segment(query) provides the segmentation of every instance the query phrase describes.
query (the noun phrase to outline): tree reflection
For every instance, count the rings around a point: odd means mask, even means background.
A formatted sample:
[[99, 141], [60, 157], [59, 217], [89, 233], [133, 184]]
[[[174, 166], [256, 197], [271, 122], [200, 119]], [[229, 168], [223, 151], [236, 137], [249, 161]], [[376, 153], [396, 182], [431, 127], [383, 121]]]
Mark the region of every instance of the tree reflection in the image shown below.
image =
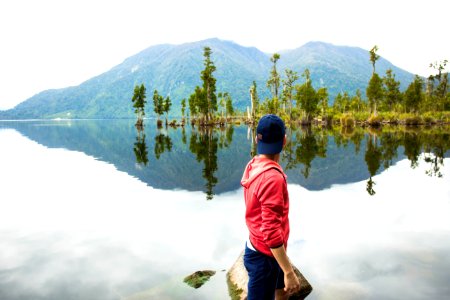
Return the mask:
[[382, 153], [382, 158], [384, 165], [385, 170], [394, 164], [394, 159], [398, 157], [398, 148], [401, 143], [401, 140], [398, 133], [394, 132], [383, 132], [380, 139], [380, 146]]
[[415, 132], [407, 132], [404, 136], [403, 142], [404, 146], [404, 153], [409, 160], [410, 160], [412, 168], [416, 168], [418, 166], [418, 162], [419, 156], [421, 153], [421, 149], [422, 147], [420, 139], [420, 135]]
[[376, 183], [374, 182], [372, 178], [376, 173], [381, 166], [382, 154], [381, 148], [377, 145], [377, 134], [370, 134], [367, 138], [367, 147], [365, 155], [365, 159], [370, 176], [369, 180], [367, 182], [366, 190], [370, 195], [374, 195], [376, 193], [373, 187]]
[[[301, 172], [306, 180], [309, 176], [312, 162], [315, 158], [317, 156], [324, 158], [326, 157], [326, 150], [328, 142], [327, 135], [324, 131], [320, 130], [318, 134], [315, 134], [310, 126], [301, 128], [303, 129], [296, 132], [296, 139], [288, 138], [286, 144], [283, 158], [287, 161], [286, 170], [294, 168], [298, 164], [302, 164], [304, 167]], [[293, 150], [296, 145], [295, 151]]]
[[172, 141], [168, 134], [165, 134], [161, 132], [159, 132], [155, 137], [155, 141], [154, 152], [156, 159], [159, 159], [162, 153], [167, 152], [165, 151], [170, 152], [172, 149]]
[[214, 173], [218, 170], [217, 153], [219, 146], [219, 138], [212, 127], [202, 127], [197, 131], [193, 131], [190, 139], [190, 143], [189, 148], [192, 153], [196, 155], [197, 162], [204, 162], [204, 167], [202, 173], [204, 179], [206, 179], [206, 183], [205, 188], [206, 188], [207, 200], [211, 200], [214, 194], [213, 189], [218, 180]]
[[148, 163], [148, 151], [146, 143], [146, 138], [145, 134], [142, 129], [138, 129], [138, 134], [136, 138], [136, 143], [135, 141], [133, 150], [136, 158], [136, 162], [139, 164], [143, 164], [145, 167]]
[[444, 177], [440, 169], [444, 164], [444, 160], [445, 154], [450, 148], [450, 134], [446, 132], [439, 132], [424, 136], [424, 150], [425, 154], [424, 157], [424, 161], [430, 165], [429, 169], [425, 171], [428, 176]]

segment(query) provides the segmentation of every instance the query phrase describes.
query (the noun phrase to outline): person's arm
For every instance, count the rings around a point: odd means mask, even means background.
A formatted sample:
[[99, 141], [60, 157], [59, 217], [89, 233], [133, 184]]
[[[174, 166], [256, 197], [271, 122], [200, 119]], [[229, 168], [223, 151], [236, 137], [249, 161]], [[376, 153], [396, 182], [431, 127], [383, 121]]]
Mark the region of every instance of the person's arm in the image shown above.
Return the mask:
[[285, 249], [284, 245], [277, 248], [271, 248], [271, 251], [284, 273], [284, 282], [285, 286], [284, 289], [289, 295], [296, 292], [300, 289], [300, 284], [298, 279], [294, 271], [287, 255]]

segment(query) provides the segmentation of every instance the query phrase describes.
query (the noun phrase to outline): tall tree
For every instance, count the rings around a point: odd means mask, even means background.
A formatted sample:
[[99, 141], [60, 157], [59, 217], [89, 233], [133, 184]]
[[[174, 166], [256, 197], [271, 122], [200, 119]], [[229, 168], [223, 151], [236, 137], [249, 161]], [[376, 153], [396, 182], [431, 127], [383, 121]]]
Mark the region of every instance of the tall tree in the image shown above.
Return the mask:
[[285, 111], [285, 103], [287, 102], [289, 105], [289, 115], [291, 119], [292, 117], [292, 106], [293, 96], [294, 82], [299, 79], [298, 73], [294, 71], [289, 69], [285, 69], [286, 78], [282, 80], [283, 86], [283, 108]]
[[198, 113], [198, 106], [196, 102], [197, 97], [196, 96], [195, 92], [192, 94], [191, 94], [188, 100], [189, 110], [191, 119], [192, 118], [196, 118]]
[[160, 120], [160, 116], [164, 113], [164, 99], [162, 95], [159, 95], [158, 91], [154, 89], [153, 100], [154, 111], [157, 115], [158, 121]]
[[431, 101], [436, 108], [434, 109], [445, 110], [445, 103], [449, 88], [448, 77], [448, 72], [443, 72], [448, 62], [449, 61], [445, 60], [440, 62], [435, 62], [429, 65], [436, 71], [437, 71], [437, 75], [431, 75], [429, 78], [429, 85], [431, 88], [430, 94]]
[[273, 98], [278, 98], [278, 92], [280, 85], [280, 77], [277, 71], [276, 65], [278, 60], [280, 59], [280, 54], [276, 53], [274, 53], [272, 57], [270, 59], [273, 64], [270, 74], [269, 80], [267, 82], [267, 86], [270, 90], [272, 94]]
[[417, 112], [422, 101], [423, 101], [423, 97], [422, 88], [424, 83], [422, 78], [417, 75], [416, 74], [414, 81], [410, 84], [405, 92], [404, 100], [405, 102], [405, 109], [410, 112]]
[[313, 88], [310, 76], [310, 72], [307, 68], [301, 76], [305, 78], [305, 82], [301, 85], [297, 85], [296, 88], [297, 92], [296, 97], [297, 101], [297, 105], [305, 112], [307, 121], [310, 121], [318, 109], [318, 99], [317, 94], [314, 88]]
[[203, 85], [204, 95], [206, 103], [205, 102], [206, 108], [205, 106], [206, 113], [205, 115], [207, 120], [211, 119], [213, 114], [217, 111], [217, 107], [216, 84], [216, 80], [213, 75], [213, 72], [217, 70], [214, 64], [211, 60], [211, 54], [212, 52], [210, 47], [204, 47], [204, 63], [205, 69], [201, 73], [201, 80], [203, 81]]
[[135, 112], [137, 116], [137, 120], [136, 125], [138, 126], [142, 126], [143, 124], [143, 119], [145, 115], [145, 104], [147, 103], [146, 98], [146, 88], [145, 88], [144, 84], [139, 85], [136, 85], [134, 89], [134, 93], [132, 99], [134, 109], [135, 107]]
[[182, 118], [184, 121], [185, 117], [186, 104], [186, 100], [184, 97], [181, 102], [181, 108]]
[[375, 65], [376, 61], [381, 57], [375, 53], [378, 51], [378, 47], [376, 44], [370, 51], [370, 60], [372, 64], [373, 68], [373, 73], [375, 73]]
[[356, 94], [352, 97], [350, 107], [351, 110], [359, 112], [362, 111], [362, 110], [365, 105], [364, 100], [363, 102], [361, 91], [358, 89], [357, 88]]
[[226, 118], [228, 118], [228, 116], [233, 116], [234, 112], [234, 110], [232, 102], [231, 96], [227, 93], [225, 100], [226, 112]]
[[253, 81], [252, 85], [250, 88], [251, 109], [251, 115], [253, 120], [257, 119], [256, 118], [256, 115], [258, 111], [259, 105], [259, 100], [257, 90], [257, 86], [255, 81]]
[[371, 112], [375, 115], [377, 115], [377, 107], [382, 99], [383, 95], [382, 80], [377, 73], [373, 73], [368, 85], [366, 89], [366, 94], [368, 98], [370, 109], [371, 107]]
[[164, 104], [163, 109], [166, 115], [166, 126], [168, 122], [168, 115], [172, 104], [171, 100], [169, 96], [167, 96], [164, 101]]
[[318, 99], [320, 108], [321, 110], [321, 115], [324, 116], [327, 114], [328, 106], [328, 97], [329, 97], [327, 89], [328, 88], [322, 87], [318, 89], [317, 94]]
[[399, 81], [395, 80], [395, 73], [394, 75], [391, 68], [386, 71], [386, 75], [383, 79], [384, 91], [383, 103], [383, 107], [389, 110], [390, 111], [392, 111], [396, 104], [400, 103], [401, 100], [400, 83]]

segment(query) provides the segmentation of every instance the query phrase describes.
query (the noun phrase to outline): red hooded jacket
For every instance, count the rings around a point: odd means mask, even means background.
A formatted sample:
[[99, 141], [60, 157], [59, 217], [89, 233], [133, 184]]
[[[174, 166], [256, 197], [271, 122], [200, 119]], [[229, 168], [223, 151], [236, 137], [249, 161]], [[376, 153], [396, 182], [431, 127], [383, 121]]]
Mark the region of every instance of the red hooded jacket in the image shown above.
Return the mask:
[[276, 248], [283, 245], [287, 248], [287, 243], [290, 229], [288, 216], [289, 208], [289, 199], [288, 195], [286, 177], [280, 165], [274, 161], [263, 157], [256, 156], [247, 164], [240, 184], [244, 187], [244, 193], [246, 208], [246, 212], [245, 216], [250, 235], [250, 241], [255, 249], [264, 254], [270, 256], [274, 256], [269, 248]]

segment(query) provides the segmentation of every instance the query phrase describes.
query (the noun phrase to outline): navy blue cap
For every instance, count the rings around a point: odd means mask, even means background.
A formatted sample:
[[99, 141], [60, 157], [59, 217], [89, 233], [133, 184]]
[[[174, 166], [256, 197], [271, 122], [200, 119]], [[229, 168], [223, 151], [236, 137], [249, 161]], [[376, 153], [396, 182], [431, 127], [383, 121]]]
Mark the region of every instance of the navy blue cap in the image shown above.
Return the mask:
[[281, 118], [273, 114], [269, 114], [264, 116], [259, 120], [257, 128], [257, 148], [258, 154], [276, 154], [281, 152], [283, 147], [283, 143], [285, 135], [285, 125]]

